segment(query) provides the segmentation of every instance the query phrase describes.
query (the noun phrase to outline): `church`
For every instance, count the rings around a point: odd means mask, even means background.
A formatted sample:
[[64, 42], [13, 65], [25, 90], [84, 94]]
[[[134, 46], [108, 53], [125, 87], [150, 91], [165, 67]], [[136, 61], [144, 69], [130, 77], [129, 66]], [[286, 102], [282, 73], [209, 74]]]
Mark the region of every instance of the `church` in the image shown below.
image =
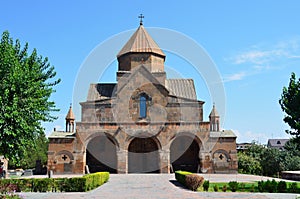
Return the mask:
[[220, 126], [220, 117], [217, 110], [217, 105], [213, 105], [209, 118], [203, 118], [203, 106], [205, 102], [197, 99], [194, 83], [193, 79], [167, 79], [164, 64], [166, 56], [144, 27], [142, 21], [137, 29], [117, 55], [118, 65], [116, 73], [117, 83], [91, 83], [89, 89], [86, 101], [80, 103], [81, 109], [81, 121], [77, 121], [75, 126], [75, 118], [71, 105], [67, 114], [65, 131], [54, 131], [49, 137], [48, 160], [48, 169], [55, 174], [62, 174], [66, 173], [83, 174], [91, 172], [106, 171], [113, 173], [172, 173], [178, 170], [183, 170], [198, 173], [236, 173], [238, 168], [236, 145], [236, 135], [230, 130], [222, 130]]

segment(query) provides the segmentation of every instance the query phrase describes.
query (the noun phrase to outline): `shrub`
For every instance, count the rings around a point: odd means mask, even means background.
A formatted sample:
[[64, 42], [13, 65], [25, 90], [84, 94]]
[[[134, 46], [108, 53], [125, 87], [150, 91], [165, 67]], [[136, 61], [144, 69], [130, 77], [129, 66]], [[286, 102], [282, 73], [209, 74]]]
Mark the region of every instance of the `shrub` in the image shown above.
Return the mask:
[[191, 172], [183, 171], [175, 171], [175, 176], [176, 180], [182, 184], [182, 185], [186, 186], [186, 180], [185, 182], [186, 178], [186, 174], [187, 175], [193, 174]]
[[273, 192], [273, 188], [272, 184], [270, 180], [266, 180], [268, 181], [263, 182], [263, 192], [267, 192], [272, 193]]
[[287, 190], [287, 185], [285, 181], [280, 181], [277, 186], [277, 189], [279, 193], [285, 193]]
[[209, 181], [207, 180], [208, 181], [204, 181], [203, 186], [204, 191], [208, 191], [209, 187]]
[[33, 191], [36, 192], [44, 192], [51, 191], [54, 184], [53, 181], [53, 179], [49, 178], [43, 178], [39, 179], [33, 179], [33, 185], [32, 183]]
[[29, 179], [4, 179], [0, 180], [0, 193], [5, 193], [9, 191], [13, 188], [13, 191], [20, 192], [20, 191], [25, 192], [31, 191], [36, 192], [46, 192], [50, 191], [55, 192], [81, 192], [90, 190], [95, 188], [101, 185], [109, 180], [109, 172], [99, 172], [97, 173], [89, 174], [82, 177], [68, 178], [54, 178], [56, 179], [51, 178]]
[[228, 191], [227, 190], [227, 185], [225, 185], [227, 184], [223, 185], [222, 190], [224, 192]]
[[264, 182], [263, 181], [259, 181], [258, 184], [258, 190], [259, 192], [263, 192], [264, 190]]
[[218, 192], [219, 191], [219, 187], [216, 185], [215, 184], [213, 188], [215, 192]]
[[289, 192], [292, 193], [298, 193], [298, 189], [297, 184], [298, 183], [294, 182], [290, 184], [289, 188]]
[[254, 183], [251, 187], [250, 192], [255, 192], [255, 188]]
[[193, 191], [196, 191], [201, 185], [202, 187], [203, 181], [204, 183], [204, 179], [203, 177], [196, 174], [190, 174], [185, 176], [186, 186]]
[[239, 186], [238, 182], [234, 181], [231, 181], [227, 184], [229, 185], [229, 189], [233, 192], [236, 192], [238, 188], [238, 184]]

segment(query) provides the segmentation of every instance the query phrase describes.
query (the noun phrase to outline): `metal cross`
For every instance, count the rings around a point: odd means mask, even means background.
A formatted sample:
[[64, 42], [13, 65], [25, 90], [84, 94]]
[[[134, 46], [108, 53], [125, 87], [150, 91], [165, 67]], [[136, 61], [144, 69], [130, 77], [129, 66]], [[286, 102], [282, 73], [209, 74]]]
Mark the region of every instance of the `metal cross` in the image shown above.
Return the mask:
[[143, 25], [143, 18], [144, 18], [143, 14], [141, 14], [137, 17], [140, 18], [140, 25]]

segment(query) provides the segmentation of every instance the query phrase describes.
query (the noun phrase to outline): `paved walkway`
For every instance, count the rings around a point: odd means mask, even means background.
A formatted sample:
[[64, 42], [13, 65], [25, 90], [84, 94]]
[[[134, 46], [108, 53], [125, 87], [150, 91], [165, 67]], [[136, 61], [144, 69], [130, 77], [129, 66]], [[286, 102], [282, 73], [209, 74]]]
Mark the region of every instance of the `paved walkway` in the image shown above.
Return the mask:
[[[270, 198], [278, 198], [293, 199], [297, 198], [297, 194], [289, 194], [245, 193], [232, 193], [228, 192], [226, 193], [220, 192], [216, 193], [210, 192], [193, 192], [183, 188], [175, 179], [174, 174], [111, 174], [109, 182], [92, 191], [84, 193], [20, 193], [25, 198], [40, 199], [61, 198], [65, 199], [102, 198], [110, 198], [115, 199], [126, 198], [130, 199], [149, 198], [161, 199], [170, 198], [174, 199], [185, 198], [257, 198], [261, 199]], [[214, 174], [205, 174], [204, 177], [212, 182], [226, 182], [234, 180], [245, 182], [261, 180], [261, 177], [257, 176], [237, 174], [238, 175]]]

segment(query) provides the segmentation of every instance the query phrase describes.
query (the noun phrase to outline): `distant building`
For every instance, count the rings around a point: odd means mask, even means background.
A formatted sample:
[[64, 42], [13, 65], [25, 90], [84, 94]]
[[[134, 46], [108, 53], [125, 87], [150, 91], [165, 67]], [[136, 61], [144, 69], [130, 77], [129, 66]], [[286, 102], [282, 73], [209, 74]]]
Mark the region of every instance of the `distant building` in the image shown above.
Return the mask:
[[237, 149], [236, 147], [237, 152], [242, 152], [248, 149], [252, 144], [253, 143], [237, 143]]
[[280, 150], [284, 150], [284, 148], [285, 144], [290, 140], [288, 139], [269, 139], [267, 145], [268, 148], [275, 148]]

